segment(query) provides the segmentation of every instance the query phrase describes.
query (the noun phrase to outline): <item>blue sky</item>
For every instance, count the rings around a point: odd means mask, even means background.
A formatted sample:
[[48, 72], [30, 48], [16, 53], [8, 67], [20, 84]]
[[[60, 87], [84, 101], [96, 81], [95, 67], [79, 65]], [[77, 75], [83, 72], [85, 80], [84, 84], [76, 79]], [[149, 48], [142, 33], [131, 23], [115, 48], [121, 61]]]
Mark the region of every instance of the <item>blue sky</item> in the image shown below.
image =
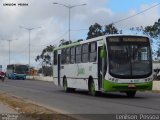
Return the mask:
[[107, 5], [108, 8], [112, 9], [113, 12], [118, 12], [116, 13], [121, 12], [126, 12], [131, 9], [138, 10], [139, 10], [139, 7], [143, 4], [151, 4], [159, 2], [156, 0], [108, 0]]

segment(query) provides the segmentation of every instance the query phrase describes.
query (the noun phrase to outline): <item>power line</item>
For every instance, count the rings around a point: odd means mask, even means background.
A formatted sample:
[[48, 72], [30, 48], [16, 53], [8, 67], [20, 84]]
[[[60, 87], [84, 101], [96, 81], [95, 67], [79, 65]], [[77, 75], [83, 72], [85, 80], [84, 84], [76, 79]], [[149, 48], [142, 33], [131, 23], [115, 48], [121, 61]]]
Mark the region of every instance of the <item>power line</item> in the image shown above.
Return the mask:
[[45, 46], [59, 41], [59, 39], [65, 36], [69, 31], [67, 29], [67, 31], [55, 39], [54, 41], [47, 44], [43, 44], [40, 46]]
[[[120, 22], [124, 21], [131, 18], [143, 13], [150, 10], [151, 9], [156, 7], [160, 5], [160, 3], [157, 4], [152, 6], [146, 9], [135, 14], [125, 18], [119, 20], [111, 23], [109, 24], [116, 24]], [[85, 29], [80, 29], [70, 30], [73, 31], [81, 31], [88, 30], [88, 28], [83, 28]], [[104, 27], [106, 26], [101, 26]]]
[[[46, 44], [41, 44], [40, 46], [44, 46], [49, 45], [53, 43], [58, 42], [60, 38], [64, 37], [69, 31], [68, 30], [59, 36], [53, 41]], [[36, 45], [32, 45], [32, 46], [37, 46], [38, 47], [39, 45], [38, 46]]]
[[140, 12], [125, 18], [119, 20], [115, 22], [112, 23], [115, 24], [126, 20], [136, 16], [145, 12], [151, 9], [160, 5], [160, 3], [157, 4], [152, 6]]
[[59, 41], [60, 39], [61, 38], [65, 36], [69, 31], [68, 30], [60, 36], [58, 37], [53, 41], [46, 44], [42, 44], [39, 46], [45, 46], [53, 44]]

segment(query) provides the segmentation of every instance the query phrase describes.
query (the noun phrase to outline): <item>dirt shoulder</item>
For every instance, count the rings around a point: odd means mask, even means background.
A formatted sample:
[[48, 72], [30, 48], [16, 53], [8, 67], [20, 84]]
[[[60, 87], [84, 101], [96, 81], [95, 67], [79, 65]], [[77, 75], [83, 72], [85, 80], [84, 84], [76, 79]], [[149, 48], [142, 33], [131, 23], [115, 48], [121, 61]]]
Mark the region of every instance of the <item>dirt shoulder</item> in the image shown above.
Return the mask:
[[69, 115], [64, 115], [57, 112], [44, 107], [28, 101], [18, 97], [10, 95], [4, 92], [0, 92], [0, 102], [4, 104], [6, 104], [10, 107], [14, 109], [16, 111], [21, 115], [24, 115], [26, 118], [26, 120], [31, 120], [31, 119], [35, 120], [39, 119], [37, 120], [63, 120], [61, 119], [66, 120], [76, 120], [76, 118], [74, 118]]

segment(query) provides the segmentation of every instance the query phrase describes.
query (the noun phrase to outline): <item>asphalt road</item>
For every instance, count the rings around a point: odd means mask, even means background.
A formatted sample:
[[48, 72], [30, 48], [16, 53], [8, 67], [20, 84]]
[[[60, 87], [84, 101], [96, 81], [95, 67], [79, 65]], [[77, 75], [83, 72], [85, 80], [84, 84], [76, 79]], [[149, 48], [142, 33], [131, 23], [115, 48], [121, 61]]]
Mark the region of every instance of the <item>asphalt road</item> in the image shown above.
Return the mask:
[[86, 91], [77, 91], [74, 93], [64, 93], [63, 88], [55, 86], [52, 82], [47, 82], [28, 80], [6, 80], [4, 83], [0, 82], [0, 91], [4, 91], [10, 94], [14, 95], [19, 96], [26, 99], [46, 106], [65, 113], [72, 114], [80, 114], [84, 117], [84, 114], [120, 114], [132, 113], [130, 114], [139, 113], [160, 113], [160, 93], [144, 92], [139, 92], [137, 93], [135, 98], [128, 98], [127, 99], [126, 94], [120, 93], [111, 93], [103, 94], [97, 97], [93, 97], [89, 95]]

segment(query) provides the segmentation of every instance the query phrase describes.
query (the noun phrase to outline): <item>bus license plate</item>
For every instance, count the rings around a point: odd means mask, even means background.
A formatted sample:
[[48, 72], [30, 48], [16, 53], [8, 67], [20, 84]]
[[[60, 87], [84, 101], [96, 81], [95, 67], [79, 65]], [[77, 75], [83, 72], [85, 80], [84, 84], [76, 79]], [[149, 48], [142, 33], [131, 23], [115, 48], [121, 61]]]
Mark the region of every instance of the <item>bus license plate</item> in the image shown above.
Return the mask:
[[128, 84], [128, 88], [135, 88], [136, 87], [135, 84]]

